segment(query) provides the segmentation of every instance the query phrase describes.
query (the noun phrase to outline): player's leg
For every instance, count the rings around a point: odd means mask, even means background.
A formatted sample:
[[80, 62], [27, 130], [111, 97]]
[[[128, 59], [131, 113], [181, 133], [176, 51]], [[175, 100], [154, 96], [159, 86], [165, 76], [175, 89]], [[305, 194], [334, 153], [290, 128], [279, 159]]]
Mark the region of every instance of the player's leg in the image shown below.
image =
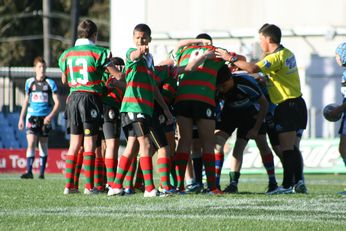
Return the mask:
[[274, 158], [272, 151], [269, 146], [267, 140], [266, 133], [262, 134], [260, 134], [256, 137], [255, 141], [260, 153], [263, 165], [265, 168], [267, 173], [268, 179], [268, 187], [267, 192], [270, 192], [274, 190], [278, 187], [275, 175], [275, 171]]
[[215, 171], [215, 156], [214, 152], [215, 142], [214, 138], [215, 124], [215, 120], [213, 119], [199, 119], [197, 122], [199, 136], [203, 152], [202, 157], [203, 164], [206, 172], [208, 189], [211, 191], [213, 191], [217, 190], [216, 184]]
[[235, 142], [230, 160], [230, 171], [229, 173], [230, 183], [224, 190], [225, 193], [237, 193], [238, 191], [238, 184], [240, 176], [240, 172], [242, 164], [244, 151], [248, 142], [248, 140], [237, 136], [237, 138]]
[[221, 173], [223, 165], [224, 157], [224, 151], [225, 145], [229, 136], [227, 133], [221, 130], [216, 130], [214, 135], [215, 137], [215, 145], [214, 149], [215, 155], [215, 164], [216, 180], [216, 184], [219, 189], [220, 189], [220, 183]]
[[178, 139], [177, 150], [175, 156], [175, 166], [177, 177], [177, 186], [179, 190], [184, 190], [184, 181], [186, 168], [188, 160], [190, 157], [190, 149], [192, 141], [192, 126], [193, 124], [192, 119], [184, 116], [177, 116], [177, 128], [179, 136]]
[[39, 151], [40, 163], [39, 161], [40, 168], [39, 179], [44, 179], [45, 177], [45, 172], [48, 155], [48, 136], [40, 136], [38, 139], [38, 143]]
[[29, 133], [29, 131], [27, 131], [27, 136], [26, 134], [27, 141], [26, 158], [27, 164], [26, 169], [26, 173], [22, 174], [21, 177], [23, 179], [32, 179], [33, 177], [33, 175], [32, 170], [35, 158], [35, 151], [36, 145], [38, 138], [38, 136], [32, 133]]

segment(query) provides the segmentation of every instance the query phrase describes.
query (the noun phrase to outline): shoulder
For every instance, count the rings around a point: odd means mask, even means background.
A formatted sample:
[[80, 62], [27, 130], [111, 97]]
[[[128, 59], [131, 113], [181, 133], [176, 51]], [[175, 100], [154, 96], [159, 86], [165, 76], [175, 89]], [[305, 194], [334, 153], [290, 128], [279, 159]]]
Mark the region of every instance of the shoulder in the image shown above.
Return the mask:
[[35, 82], [35, 77], [31, 77], [27, 79], [25, 83], [26, 86], [30, 86], [31, 84]]
[[259, 89], [259, 86], [256, 80], [251, 76], [247, 74], [237, 74], [239, 75], [234, 75], [234, 77], [233, 77], [236, 83], [240, 84], [245, 85], [248, 87], [255, 88], [255, 89]]

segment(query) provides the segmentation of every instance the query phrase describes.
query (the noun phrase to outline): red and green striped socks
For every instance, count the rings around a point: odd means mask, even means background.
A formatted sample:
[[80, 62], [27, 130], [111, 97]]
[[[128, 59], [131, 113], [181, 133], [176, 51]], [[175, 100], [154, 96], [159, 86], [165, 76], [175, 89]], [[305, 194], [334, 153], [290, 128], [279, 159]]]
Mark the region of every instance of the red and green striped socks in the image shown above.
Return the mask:
[[157, 161], [157, 167], [159, 172], [160, 178], [160, 183], [161, 187], [167, 190], [170, 190], [171, 188], [169, 176], [170, 172], [170, 159], [166, 157], [162, 157], [164, 158], [158, 158]]
[[215, 170], [215, 154], [213, 153], [204, 153], [202, 157], [203, 164], [205, 168], [205, 172], [207, 177], [207, 183], [208, 187], [211, 191], [216, 189], [216, 185]]
[[110, 158], [106, 158], [105, 161], [106, 172], [107, 184], [111, 187], [114, 181], [116, 172], [117, 164], [117, 159]]
[[147, 192], [151, 192], [155, 188], [153, 180], [153, 172], [152, 157], [150, 156], [146, 156], [144, 157], [140, 157], [140, 164], [143, 174], [144, 179], [145, 189]]
[[131, 164], [125, 176], [124, 182], [123, 183], [123, 187], [126, 188], [131, 188], [132, 190], [133, 186], [133, 181], [137, 166], [137, 159], [138, 158], [134, 157], [131, 162]]
[[77, 190], [79, 186], [79, 180], [82, 167], [83, 163], [83, 149], [79, 150], [79, 151], [75, 157], [75, 158], [74, 162], [75, 161], [74, 178], [74, 186]]
[[74, 159], [75, 159], [73, 155], [66, 155], [65, 166], [65, 172], [66, 188], [70, 189], [74, 188], [74, 173], [75, 163]]
[[85, 188], [90, 190], [93, 189], [94, 185], [94, 177], [95, 159], [95, 153], [93, 152], [84, 152], [83, 157], [83, 165], [84, 175], [86, 179], [86, 181]]
[[184, 181], [187, 164], [190, 154], [188, 153], [181, 153], [177, 152], [175, 156], [175, 165], [177, 180], [177, 186], [179, 189], [180, 190], [184, 190]]
[[138, 189], [143, 190], [144, 186], [143, 188], [144, 184], [144, 181], [142, 169], [141, 168], [139, 163], [137, 166], [136, 178], [134, 188]]
[[105, 166], [104, 159], [101, 157], [97, 157], [95, 160], [95, 169], [94, 180], [95, 186], [99, 191], [103, 191], [104, 189], [104, 170]]
[[120, 158], [118, 167], [117, 168], [116, 177], [115, 175], [114, 184], [110, 187], [114, 188], [118, 188], [118, 189], [122, 188], [122, 184], [127, 171], [129, 169], [131, 162], [132, 161], [128, 158], [122, 155]]

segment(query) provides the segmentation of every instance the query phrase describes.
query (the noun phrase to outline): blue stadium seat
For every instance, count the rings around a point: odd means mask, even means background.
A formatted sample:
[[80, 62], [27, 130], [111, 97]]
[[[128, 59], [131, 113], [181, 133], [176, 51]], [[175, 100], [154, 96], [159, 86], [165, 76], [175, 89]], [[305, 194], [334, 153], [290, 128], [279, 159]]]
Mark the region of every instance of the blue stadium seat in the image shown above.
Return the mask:
[[7, 114], [7, 120], [10, 125], [14, 127], [17, 127], [18, 121], [19, 121], [20, 113], [16, 112], [11, 113]]
[[17, 124], [18, 126], [19, 116], [18, 118], [14, 117], [7, 117], [8, 124], [11, 126], [16, 128], [17, 126], [18, 128]]
[[1, 110], [0, 113], [0, 121], [3, 121], [5, 118], [5, 116], [3, 112]]
[[13, 149], [17, 149], [21, 148], [21, 147], [20, 143], [16, 140], [12, 140], [9, 145], [10, 150], [12, 148]]
[[14, 133], [12, 128], [10, 127], [9, 127], [2, 128], [2, 131], [0, 133], [1, 140], [3, 144], [4, 147], [7, 148], [8, 148], [11, 142], [13, 141], [17, 141], [17, 140]]

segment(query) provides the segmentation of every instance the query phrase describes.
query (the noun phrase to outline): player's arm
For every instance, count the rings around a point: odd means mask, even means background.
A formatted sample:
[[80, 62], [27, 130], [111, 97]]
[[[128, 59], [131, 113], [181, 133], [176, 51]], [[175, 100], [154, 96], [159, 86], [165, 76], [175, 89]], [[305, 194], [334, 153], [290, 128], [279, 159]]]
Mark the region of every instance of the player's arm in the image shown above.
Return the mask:
[[340, 114], [344, 112], [346, 109], [346, 103], [344, 103], [340, 105], [334, 109], [329, 112], [331, 116], [336, 117]]
[[232, 52], [228, 52], [227, 50], [219, 48], [217, 48], [215, 52], [217, 58], [221, 58], [226, 61], [233, 65], [237, 66], [240, 69], [245, 71], [249, 73], [256, 73], [261, 71], [259, 67], [255, 64], [253, 63], [247, 62], [242, 58], [240, 58], [240, 55], [238, 55]]
[[172, 124], [174, 121], [173, 116], [170, 111], [166, 103], [163, 98], [161, 93], [158, 87], [155, 84], [154, 89], [154, 97], [156, 101], [163, 110], [165, 115], [166, 115], [167, 119], [167, 124]]
[[257, 101], [259, 103], [260, 107], [259, 111], [257, 115], [256, 121], [254, 127], [248, 132], [247, 137], [247, 138], [252, 139], [256, 138], [261, 127], [268, 110], [268, 102], [263, 94]]
[[134, 61], [141, 58], [144, 55], [149, 53], [149, 46], [147, 45], [140, 45], [142, 46], [138, 46], [136, 50], [135, 50], [130, 53], [130, 57], [131, 61]]
[[184, 73], [194, 71], [207, 59], [212, 59], [216, 58], [215, 52], [211, 50], [207, 50], [204, 54], [191, 61], [185, 66], [178, 66], [177, 69], [177, 73], [178, 75]]
[[26, 114], [28, 105], [29, 103], [29, 96], [30, 95], [26, 94], [24, 100], [21, 111], [19, 118], [18, 125], [18, 129], [20, 130], [24, 129], [25, 119]]
[[210, 40], [201, 38], [199, 39], [195, 38], [197, 39], [192, 39], [180, 40], [176, 46], [175, 47], [173, 51], [173, 55], [174, 54], [181, 48], [185, 46], [192, 45], [192, 44], [203, 45], [211, 45], [211, 41]]
[[126, 86], [126, 82], [125, 79], [120, 79], [120, 80], [112, 76], [107, 80], [106, 84], [108, 89], [109, 88], [115, 88], [115, 86], [119, 87], [120, 89], [125, 90]]
[[111, 64], [106, 67], [106, 69], [113, 77], [114, 78], [118, 79], [116, 80], [121, 80], [125, 79], [125, 74], [119, 70], [111, 63]]
[[53, 93], [52, 96], [53, 102], [54, 100], [54, 105], [52, 110], [44, 119], [44, 124], [50, 124], [52, 119], [53, 119], [53, 118], [57, 113], [59, 109], [60, 105], [60, 99], [59, 94], [55, 93]]
[[63, 73], [62, 72], [61, 79], [61, 80], [63, 84], [67, 84], [67, 78], [65, 74]]

